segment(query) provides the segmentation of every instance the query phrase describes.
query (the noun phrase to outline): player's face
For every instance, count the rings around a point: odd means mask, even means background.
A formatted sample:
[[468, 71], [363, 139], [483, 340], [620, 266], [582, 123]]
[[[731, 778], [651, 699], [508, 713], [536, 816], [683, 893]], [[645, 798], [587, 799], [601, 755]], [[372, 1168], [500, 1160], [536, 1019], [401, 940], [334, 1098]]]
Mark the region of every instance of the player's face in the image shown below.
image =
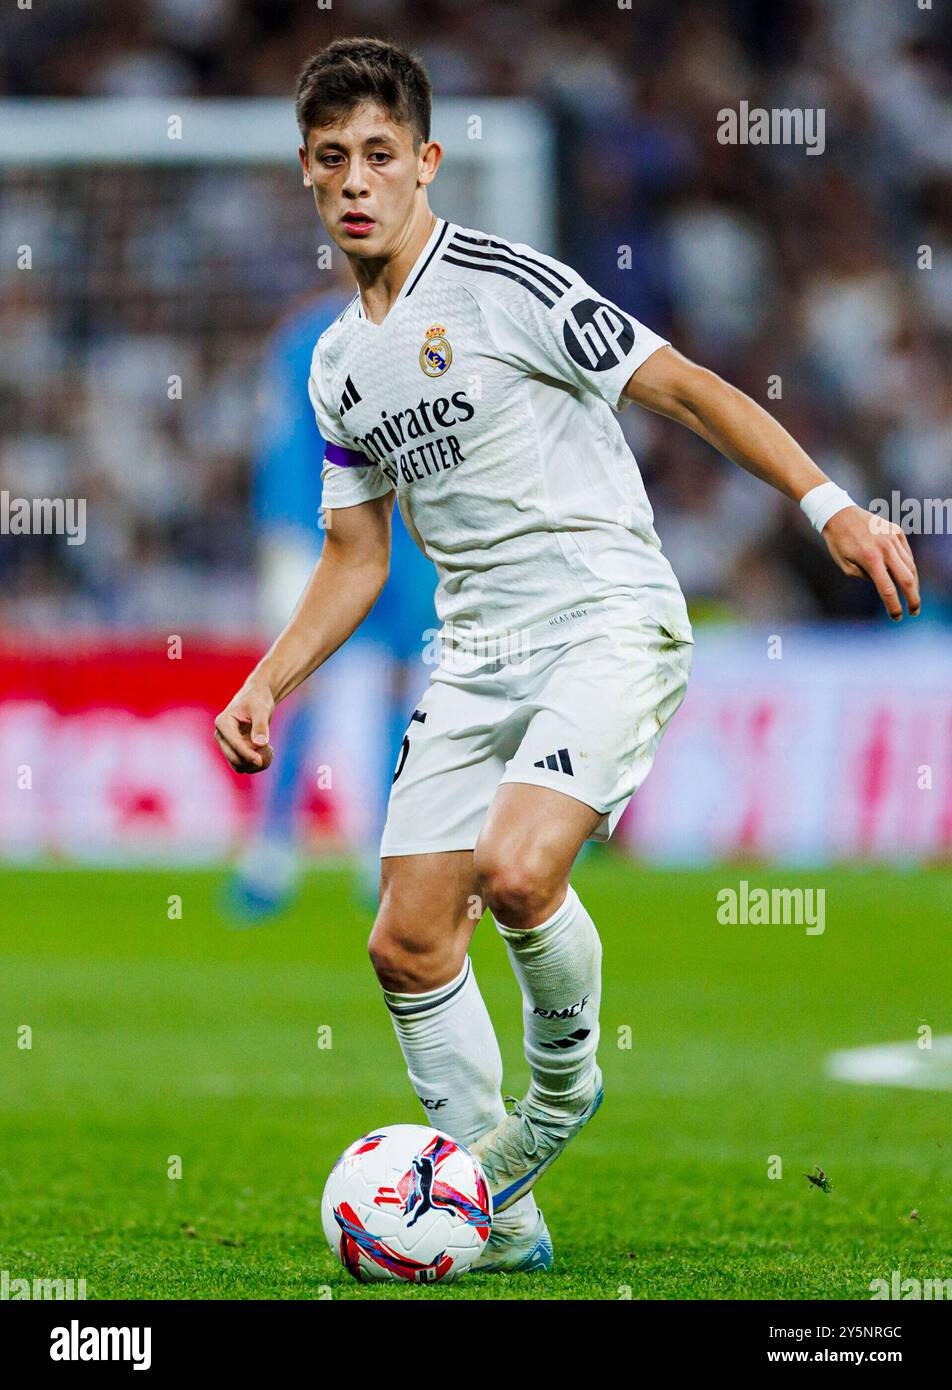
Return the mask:
[[418, 188], [430, 182], [439, 162], [440, 148], [434, 141], [423, 143], [415, 150], [412, 129], [393, 122], [381, 108], [367, 102], [355, 108], [339, 125], [318, 128], [309, 133], [307, 146], [299, 150], [305, 185], [313, 187], [318, 211], [331, 237], [348, 255], [371, 259], [388, 257], [398, 249], [412, 217]]

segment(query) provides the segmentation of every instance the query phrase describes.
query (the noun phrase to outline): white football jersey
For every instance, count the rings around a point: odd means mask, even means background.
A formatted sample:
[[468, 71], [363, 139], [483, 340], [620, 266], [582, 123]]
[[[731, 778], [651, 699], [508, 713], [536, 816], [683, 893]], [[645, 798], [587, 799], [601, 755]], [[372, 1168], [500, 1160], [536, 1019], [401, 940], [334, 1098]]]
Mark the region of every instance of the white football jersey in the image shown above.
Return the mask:
[[347, 508], [394, 491], [407, 528], [437, 569], [436, 610], [451, 644], [531, 631], [533, 646], [566, 640], [567, 633], [608, 621], [616, 599], [631, 601], [680, 640], [692, 640], [684, 598], [659, 542], [640, 473], [614, 413], [626, 405], [621, 393], [635, 369], [666, 341], [601, 297], [569, 267], [528, 247], [439, 220], [384, 322], [376, 326], [363, 313], [359, 294], [317, 342], [308, 390], [327, 446], [323, 471], [323, 507]]

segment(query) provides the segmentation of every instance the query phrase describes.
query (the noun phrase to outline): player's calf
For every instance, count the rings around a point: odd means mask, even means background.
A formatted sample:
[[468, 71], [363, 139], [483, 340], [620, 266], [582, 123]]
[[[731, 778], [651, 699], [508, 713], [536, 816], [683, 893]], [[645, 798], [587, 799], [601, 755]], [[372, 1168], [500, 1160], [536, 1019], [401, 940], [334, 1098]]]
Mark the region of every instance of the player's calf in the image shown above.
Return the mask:
[[532, 1100], [556, 1113], [570, 1114], [590, 1103], [599, 1035], [599, 1014], [601, 983], [601, 944], [594, 923], [572, 887], [568, 886], [563, 900], [547, 919], [527, 931], [496, 920], [496, 927], [503, 938], [523, 996], [524, 1052], [532, 1072]]
[[602, 1100], [601, 1075], [595, 1062], [599, 1035], [601, 945], [594, 924], [571, 885], [553, 914], [528, 930], [496, 920], [523, 995], [524, 1051], [533, 1076], [528, 1093], [512, 1112], [478, 1140], [473, 1149], [482, 1162], [498, 1211], [523, 1197], [597, 1110]]
[[533, 1079], [526, 1102], [537, 1118], [563, 1119], [569, 1127], [594, 1101], [601, 979], [601, 946], [594, 923], [567, 880], [577, 852], [598, 822], [599, 813], [585, 803], [545, 788], [522, 783], [500, 787], [475, 850], [474, 865], [481, 889], [504, 941], [523, 996], [524, 1049]]

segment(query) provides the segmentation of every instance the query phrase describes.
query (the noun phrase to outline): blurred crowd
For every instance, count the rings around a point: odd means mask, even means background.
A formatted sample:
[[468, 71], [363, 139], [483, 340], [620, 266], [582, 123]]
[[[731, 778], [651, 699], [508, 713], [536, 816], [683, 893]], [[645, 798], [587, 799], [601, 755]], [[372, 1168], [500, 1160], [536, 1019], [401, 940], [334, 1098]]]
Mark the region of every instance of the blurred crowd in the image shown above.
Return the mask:
[[[765, 404], [855, 497], [952, 497], [952, 106], [949, 101], [949, 41], [935, 8], [878, 0], [714, 0], [672, 5], [669, 0], [495, 3], [447, 0], [337, 0], [327, 9], [306, 0], [44, 0], [41, 14], [6, 6], [0, 19], [0, 87], [4, 96], [288, 96], [304, 56], [337, 35], [366, 32], [409, 42], [425, 59], [438, 95], [531, 95], [551, 113], [558, 143], [557, 243], [547, 249], [571, 263], [598, 289]], [[16, 494], [86, 496], [90, 510], [90, 542], [70, 549], [53, 539], [0, 548], [0, 618], [8, 624], [213, 625], [244, 632], [253, 603], [255, 541], [249, 482], [258, 366], [267, 332], [302, 292], [313, 289], [320, 230], [287, 171], [229, 169], [152, 168], [91, 169], [71, 165], [68, 129], [56, 171], [6, 170], [0, 205], [0, 486]], [[874, 613], [875, 596], [837, 573], [795, 509], [678, 428], [632, 408], [621, 416], [645, 475], [659, 533], [696, 614], [753, 621]], [[746, 101], [751, 108], [822, 108], [826, 147], [720, 144], [718, 112]], [[934, 615], [952, 617], [952, 542], [939, 535], [913, 541]], [[13, 252], [27, 223], [45, 244], [44, 264], [27, 275], [16, 270]]]

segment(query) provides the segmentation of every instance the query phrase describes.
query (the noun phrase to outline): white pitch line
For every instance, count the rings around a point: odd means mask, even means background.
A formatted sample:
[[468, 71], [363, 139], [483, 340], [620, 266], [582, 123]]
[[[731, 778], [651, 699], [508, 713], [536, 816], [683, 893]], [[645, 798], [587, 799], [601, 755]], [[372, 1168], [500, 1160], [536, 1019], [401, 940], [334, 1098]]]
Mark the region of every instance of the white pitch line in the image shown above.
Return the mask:
[[894, 1086], [916, 1089], [952, 1090], [952, 1035], [933, 1038], [931, 1048], [922, 1048], [910, 1041], [861, 1047], [833, 1052], [827, 1060], [827, 1073], [836, 1079], [859, 1084]]

